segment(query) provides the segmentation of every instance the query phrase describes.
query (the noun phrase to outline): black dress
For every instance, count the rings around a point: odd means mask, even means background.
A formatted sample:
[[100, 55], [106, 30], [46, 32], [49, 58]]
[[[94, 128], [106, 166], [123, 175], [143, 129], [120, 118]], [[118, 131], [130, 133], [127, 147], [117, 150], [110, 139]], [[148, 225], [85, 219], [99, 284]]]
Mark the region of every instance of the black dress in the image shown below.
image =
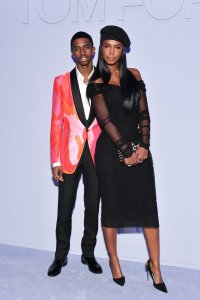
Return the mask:
[[138, 81], [139, 88], [141, 96], [137, 107], [134, 106], [131, 113], [127, 113], [123, 107], [123, 99], [121, 87], [116, 85], [100, 83], [89, 83], [87, 92], [91, 99], [94, 110], [98, 120], [102, 128], [102, 132], [97, 142], [95, 155], [96, 167], [99, 180], [102, 205], [102, 217], [101, 215], [102, 226], [114, 228], [125, 227], [151, 227], [155, 228], [159, 227], [154, 176], [154, 172], [152, 159], [150, 151], [148, 158], [141, 163], [131, 167], [128, 167], [120, 162], [118, 157], [117, 148], [121, 150], [125, 156], [129, 157], [131, 155], [128, 150], [127, 141], [141, 141], [141, 146], [148, 148], [150, 127], [150, 121], [144, 83], [142, 81]]

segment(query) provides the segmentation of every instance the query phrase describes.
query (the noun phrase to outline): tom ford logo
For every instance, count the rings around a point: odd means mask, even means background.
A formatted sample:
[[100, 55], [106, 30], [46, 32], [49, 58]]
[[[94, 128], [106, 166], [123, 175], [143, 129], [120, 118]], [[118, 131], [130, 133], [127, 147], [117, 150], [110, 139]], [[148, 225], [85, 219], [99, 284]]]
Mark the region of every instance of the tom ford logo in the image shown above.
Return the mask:
[[[101, 21], [107, 21], [105, 12], [107, 11], [108, 3], [111, 0], [38, 0], [35, 9], [37, 10], [39, 18], [45, 22], [50, 24], [59, 23], [65, 20], [72, 22], [79, 22], [80, 15], [86, 22], [91, 22], [95, 19]], [[193, 11], [198, 4], [200, 4], [200, 0], [130, 0], [117, 0], [112, 2], [116, 4], [116, 10], [115, 14], [116, 21], [124, 21], [128, 18], [126, 13], [129, 9], [129, 17], [131, 12], [137, 7], [145, 10], [150, 17], [159, 20], [168, 20], [175, 17], [183, 10], [183, 17], [187, 19], [192, 19]], [[27, 24], [31, 21], [29, 16], [30, 14], [30, 9], [33, 9], [32, 4], [30, 0], [21, 0], [22, 14], [22, 23]]]

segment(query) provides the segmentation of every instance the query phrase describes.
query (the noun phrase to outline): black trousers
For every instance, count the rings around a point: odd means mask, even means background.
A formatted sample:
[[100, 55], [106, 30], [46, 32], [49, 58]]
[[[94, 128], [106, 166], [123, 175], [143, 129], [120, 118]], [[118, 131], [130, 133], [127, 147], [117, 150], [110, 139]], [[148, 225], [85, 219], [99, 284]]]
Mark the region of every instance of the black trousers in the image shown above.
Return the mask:
[[72, 215], [75, 204], [77, 190], [81, 175], [83, 176], [84, 192], [84, 204], [85, 208], [84, 213], [84, 230], [83, 237], [81, 243], [82, 253], [87, 257], [94, 257], [94, 250], [96, 243], [96, 237], [98, 229], [98, 222], [99, 202], [100, 198], [99, 193], [98, 181], [95, 168], [93, 163], [89, 149], [88, 142], [86, 142], [84, 148], [80, 161], [77, 168], [73, 174], [67, 174], [63, 173], [63, 177], [64, 181], [59, 183], [57, 224], [56, 227], [56, 248], [55, 259], [62, 259], [68, 254], [70, 247], [71, 227], [72, 219]]

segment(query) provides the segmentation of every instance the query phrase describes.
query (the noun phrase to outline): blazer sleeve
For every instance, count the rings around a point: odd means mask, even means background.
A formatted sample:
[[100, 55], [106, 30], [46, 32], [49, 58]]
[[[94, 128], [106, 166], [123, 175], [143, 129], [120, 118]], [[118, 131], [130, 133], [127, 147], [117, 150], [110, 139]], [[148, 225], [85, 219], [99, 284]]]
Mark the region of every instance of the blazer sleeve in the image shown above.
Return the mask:
[[50, 150], [51, 162], [52, 164], [61, 165], [60, 157], [61, 141], [62, 137], [63, 119], [63, 101], [61, 95], [61, 88], [59, 82], [60, 82], [59, 77], [56, 77], [54, 81], [53, 89], [52, 110], [51, 122], [50, 137]]

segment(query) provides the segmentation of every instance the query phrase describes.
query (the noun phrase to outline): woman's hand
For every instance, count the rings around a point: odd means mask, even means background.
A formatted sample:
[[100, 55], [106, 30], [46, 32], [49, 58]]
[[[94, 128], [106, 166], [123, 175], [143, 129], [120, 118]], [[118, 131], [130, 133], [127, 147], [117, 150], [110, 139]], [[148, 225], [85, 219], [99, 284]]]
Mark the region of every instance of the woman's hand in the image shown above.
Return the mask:
[[138, 164], [138, 158], [136, 154], [136, 152], [132, 152], [134, 153], [130, 156], [132, 157], [126, 158], [124, 158], [124, 161], [126, 165], [131, 165], [129, 166], [134, 165]]
[[148, 158], [148, 150], [139, 146], [136, 151], [135, 153], [137, 157], [137, 163], [141, 163], [146, 159]]
[[138, 163], [142, 163], [144, 160], [148, 158], [148, 150], [139, 146], [136, 151], [135, 153], [134, 151], [130, 158], [124, 158], [124, 161], [126, 165], [137, 165]]

